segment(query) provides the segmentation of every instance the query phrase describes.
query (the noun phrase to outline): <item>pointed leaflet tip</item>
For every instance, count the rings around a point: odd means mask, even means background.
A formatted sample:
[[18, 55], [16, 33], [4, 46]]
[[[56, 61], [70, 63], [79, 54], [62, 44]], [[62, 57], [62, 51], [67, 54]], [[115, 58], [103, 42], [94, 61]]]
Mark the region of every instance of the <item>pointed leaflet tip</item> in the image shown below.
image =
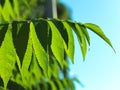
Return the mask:
[[106, 38], [106, 36], [100, 27], [94, 24], [90, 23], [86, 23], [83, 25], [95, 33], [102, 38], [105, 42], [109, 44], [115, 53], [116, 53], [115, 49], [113, 47], [111, 42], [108, 38], [107, 36]]

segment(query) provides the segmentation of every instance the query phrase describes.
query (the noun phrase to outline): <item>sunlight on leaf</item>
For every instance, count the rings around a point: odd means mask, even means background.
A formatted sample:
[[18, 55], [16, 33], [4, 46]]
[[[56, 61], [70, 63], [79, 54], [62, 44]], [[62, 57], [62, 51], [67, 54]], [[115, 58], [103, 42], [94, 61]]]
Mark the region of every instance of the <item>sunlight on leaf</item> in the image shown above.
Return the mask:
[[14, 5], [14, 11], [17, 16], [18, 18], [20, 14], [19, 10], [19, 7], [18, 0], [15, 0], [13, 1]]
[[90, 23], [85, 23], [84, 25], [89, 29], [95, 33], [99, 36], [107, 43], [113, 48], [113, 49], [115, 53], [115, 49], [113, 47], [111, 42], [106, 36], [100, 27], [94, 24]]
[[68, 34], [68, 48], [66, 48], [66, 51], [72, 62], [73, 64], [74, 62], [74, 39], [72, 29], [69, 25], [69, 24], [66, 23], [68, 22], [63, 22], [63, 24]]
[[2, 13], [4, 18], [6, 21], [10, 21], [10, 15], [14, 20], [15, 16], [16, 15], [14, 15], [12, 7], [9, 0], [5, 0], [5, 4], [3, 9], [3, 13]]
[[86, 27], [83, 25], [79, 24], [79, 26], [80, 26], [83, 33], [86, 38], [86, 39], [88, 43], [89, 46], [90, 44], [90, 37]]
[[14, 67], [15, 63], [15, 53], [16, 55], [12, 40], [12, 37], [10, 29], [8, 27], [8, 29], [5, 36], [4, 40], [0, 49], [0, 75], [3, 80], [5, 89], [6, 89], [7, 85], [9, 80], [12, 75], [12, 71]]
[[64, 53], [64, 47], [63, 40], [58, 30], [54, 24], [50, 21], [48, 21], [48, 25], [49, 24], [52, 31], [52, 41], [51, 48], [54, 55], [58, 61], [61, 66], [62, 67], [63, 67]]
[[34, 24], [31, 22], [30, 25], [30, 30], [32, 42], [35, 53], [37, 59], [41, 68], [42, 68], [46, 75], [47, 75], [48, 69], [48, 59], [47, 54], [41, 44], [37, 37], [35, 30]]
[[85, 60], [86, 53], [87, 51], [87, 47], [85, 38], [80, 26], [76, 23], [75, 26], [76, 29], [74, 30], [76, 34], [81, 48], [83, 59]]
[[32, 55], [32, 43], [30, 35], [30, 32], [29, 34], [29, 38], [26, 51], [24, 56], [22, 66], [22, 70], [23, 72], [21, 73], [25, 74], [25, 72], [27, 72], [31, 61]]

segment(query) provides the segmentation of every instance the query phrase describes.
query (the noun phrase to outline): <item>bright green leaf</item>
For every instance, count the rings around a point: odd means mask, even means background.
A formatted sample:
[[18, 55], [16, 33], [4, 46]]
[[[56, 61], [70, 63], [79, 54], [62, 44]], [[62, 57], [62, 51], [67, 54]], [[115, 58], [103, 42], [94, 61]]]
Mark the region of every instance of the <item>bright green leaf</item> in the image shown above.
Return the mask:
[[64, 40], [65, 45], [68, 47], [68, 34], [66, 29], [63, 24], [63, 21], [62, 21], [58, 19], [53, 19], [52, 21], [55, 25], [56, 27], [59, 31], [61, 35], [63, 40]]
[[48, 25], [49, 24], [52, 31], [52, 41], [51, 48], [53, 53], [55, 57], [58, 61], [61, 66], [62, 67], [63, 67], [64, 53], [64, 46], [62, 37], [59, 32], [59, 31], [54, 24], [50, 21], [48, 21]]
[[55, 58], [53, 57], [51, 57], [49, 62], [49, 66], [48, 71], [49, 78], [51, 78], [51, 76], [54, 76], [54, 78], [58, 78], [59, 76], [59, 67], [57, 62]]
[[56, 86], [55, 87], [55, 83], [51, 80], [49, 81], [51, 88], [51, 90], [58, 90]]
[[17, 16], [18, 18], [20, 14], [19, 13], [19, 5], [18, 0], [13, 0], [14, 6], [14, 11]]
[[4, 18], [6, 21], [10, 21], [10, 16], [13, 18], [15, 18], [15, 16], [11, 5], [9, 0], [5, 0], [5, 3], [3, 9], [3, 13], [2, 13]]
[[85, 61], [85, 59], [87, 48], [85, 37], [82, 31], [80, 26], [76, 23], [75, 24], [75, 28], [77, 29], [74, 30], [76, 34], [81, 48], [83, 58]]
[[29, 34], [29, 38], [26, 51], [23, 59], [22, 66], [22, 70], [23, 72], [21, 73], [25, 74], [25, 72], [27, 72], [30, 65], [31, 60], [32, 56], [32, 43], [30, 35], [30, 32]]
[[56, 85], [57, 83], [58, 89], [59, 90], [63, 90], [63, 84], [59, 81], [61, 80], [55, 80]]
[[42, 68], [46, 75], [47, 75], [48, 69], [48, 59], [47, 54], [41, 44], [40, 41], [39, 41], [35, 31], [35, 29], [34, 25], [31, 21], [30, 26], [30, 30], [32, 42], [35, 53], [37, 59], [41, 68]]
[[7, 32], [6, 32], [4, 40], [0, 49], [0, 77], [3, 79], [4, 85], [5, 90], [7, 86], [9, 80], [12, 75], [12, 71], [15, 65], [16, 58], [15, 54], [16, 55], [12, 40], [12, 35], [10, 29], [8, 28]]
[[74, 39], [72, 31], [72, 29], [69, 25], [69, 24], [66, 23], [68, 22], [63, 22], [63, 24], [68, 34], [68, 49], [67, 47], [66, 51], [68, 55], [72, 61], [73, 64], [74, 62]]
[[111, 43], [111, 42], [106, 36], [100, 27], [94, 24], [90, 23], [85, 23], [84, 25], [89, 29], [98, 35], [107, 43], [112, 47], [114, 51], [115, 51]]
[[80, 24], [78, 25], [80, 26], [83, 33], [86, 38], [86, 39], [88, 43], [89, 46], [90, 44], [90, 37], [88, 32], [85, 26], [84, 26]]
[[2, 24], [4, 25], [0, 25], [0, 47], [4, 39], [6, 32], [7, 32], [8, 24]]

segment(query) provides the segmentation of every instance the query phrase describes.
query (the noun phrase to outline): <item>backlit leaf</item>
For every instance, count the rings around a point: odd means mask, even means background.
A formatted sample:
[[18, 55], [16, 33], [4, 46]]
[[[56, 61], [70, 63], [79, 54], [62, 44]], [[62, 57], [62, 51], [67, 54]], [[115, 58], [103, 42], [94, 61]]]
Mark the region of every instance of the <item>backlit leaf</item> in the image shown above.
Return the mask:
[[80, 26], [76, 23], [75, 26], [76, 29], [74, 30], [76, 34], [81, 48], [83, 58], [85, 61], [85, 59], [87, 48], [85, 37], [82, 31]]
[[20, 14], [19, 13], [19, 6], [18, 1], [20, 0], [13, 0], [14, 4], [14, 11], [17, 16], [18, 18]]
[[55, 24], [55, 25], [59, 31], [62, 37], [62, 38], [64, 41], [67, 47], [68, 47], [68, 34], [66, 29], [64, 25], [63, 26], [63, 21], [60, 21], [59, 19], [55, 19], [51, 21]]
[[8, 28], [7, 32], [6, 32], [4, 40], [0, 49], [0, 77], [3, 79], [5, 90], [7, 86], [9, 80], [12, 75], [12, 71], [15, 65], [16, 58], [15, 54], [16, 55], [12, 40], [12, 35], [10, 29]]
[[32, 43], [30, 35], [30, 32], [29, 35], [29, 39], [27, 45], [26, 51], [23, 59], [22, 66], [22, 70], [23, 72], [21, 73], [25, 74], [25, 72], [27, 72], [31, 61], [32, 55]]
[[4, 18], [6, 21], [10, 21], [10, 16], [13, 18], [15, 18], [15, 16], [11, 5], [9, 0], [5, 0], [5, 4], [3, 8], [3, 13], [2, 13]]
[[68, 34], [68, 48], [66, 48], [66, 51], [72, 62], [73, 64], [74, 62], [74, 39], [72, 31], [72, 29], [69, 25], [69, 24], [66, 23], [68, 22], [63, 22], [63, 24]]
[[58, 61], [61, 66], [62, 67], [63, 67], [64, 53], [64, 46], [62, 37], [59, 32], [59, 31], [54, 24], [50, 21], [48, 21], [49, 24], [52, 31], [52, 41], [51, 48], [53, 53], [55, 57]]
[[106, 36], [100, 27], [94, 24], [90, 23], [85, 23], [84, 25], [89, 29], [95, 33], [99, 36], [107, 43], [112, 47], [114, 51], [115, 51], [111, 43], [111, 42]]
[[83, 33], [86, 38], [86, 39], [88, 43], [89, 46], [90, 44], [90, 37], [88, 32], [85, 26], [84, 26], [80, 24], [78, 25], [80, 26]]
[[52, 80], [49, 82], [51, 86], [51, 90], [58, 90], [56, 86], [55, 85], [55, 84]]
[[35, 29], [34, 25], [31, 21], [30, 26], [30, 30], [32, 42], [35, 53], [37, 59], [41, 68], [42, 68], [46, 75], [47, 75], [48, 69], [48, 59], [47, 54], [41, 44], [40, 41], [39, 41], [35, 31]]

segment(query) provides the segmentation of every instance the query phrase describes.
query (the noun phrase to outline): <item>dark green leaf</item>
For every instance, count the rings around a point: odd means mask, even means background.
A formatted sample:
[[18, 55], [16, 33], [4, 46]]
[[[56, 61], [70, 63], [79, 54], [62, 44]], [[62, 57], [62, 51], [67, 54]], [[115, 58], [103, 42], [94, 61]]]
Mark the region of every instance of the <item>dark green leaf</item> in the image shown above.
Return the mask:
[[36, 24], [35, 27], [37, 36], [42, 46], [43, 46], [45, 50], [46, 52], [49, 45], [50, 47], [51, 41], [51, 33], [49, 29], [48, 30], [49, 26], [48, 28], [48, 23], [45, 21], [41, 20], [37, 23], [34, 24]]
[[12, 7], [9, 0], [5, 0], [5, 3], [3, 9], [3, 13], [2, 13], [4, 18], [6, 21], [10, 21], [10, 16], [13, 18], [15, 18], [15, 15], [14, 15]]
[[0, 90], [5, 90], [3, 86], [2, 88], [0, 85]]
[[8, 28], [8, 24], [4, 24], [0, 25], [0, 47], [4, 39], [5, 35], [6, 32]]
[[22, 66], [24, 56], [26, 51], [28, 42], [30, 29], [29, 28], [29, 23], [25, 22], [18, 22], [16, 21], [12, 23], [12, 32], [14, 45], [16, 49], [17, 54], [20, 60]]

